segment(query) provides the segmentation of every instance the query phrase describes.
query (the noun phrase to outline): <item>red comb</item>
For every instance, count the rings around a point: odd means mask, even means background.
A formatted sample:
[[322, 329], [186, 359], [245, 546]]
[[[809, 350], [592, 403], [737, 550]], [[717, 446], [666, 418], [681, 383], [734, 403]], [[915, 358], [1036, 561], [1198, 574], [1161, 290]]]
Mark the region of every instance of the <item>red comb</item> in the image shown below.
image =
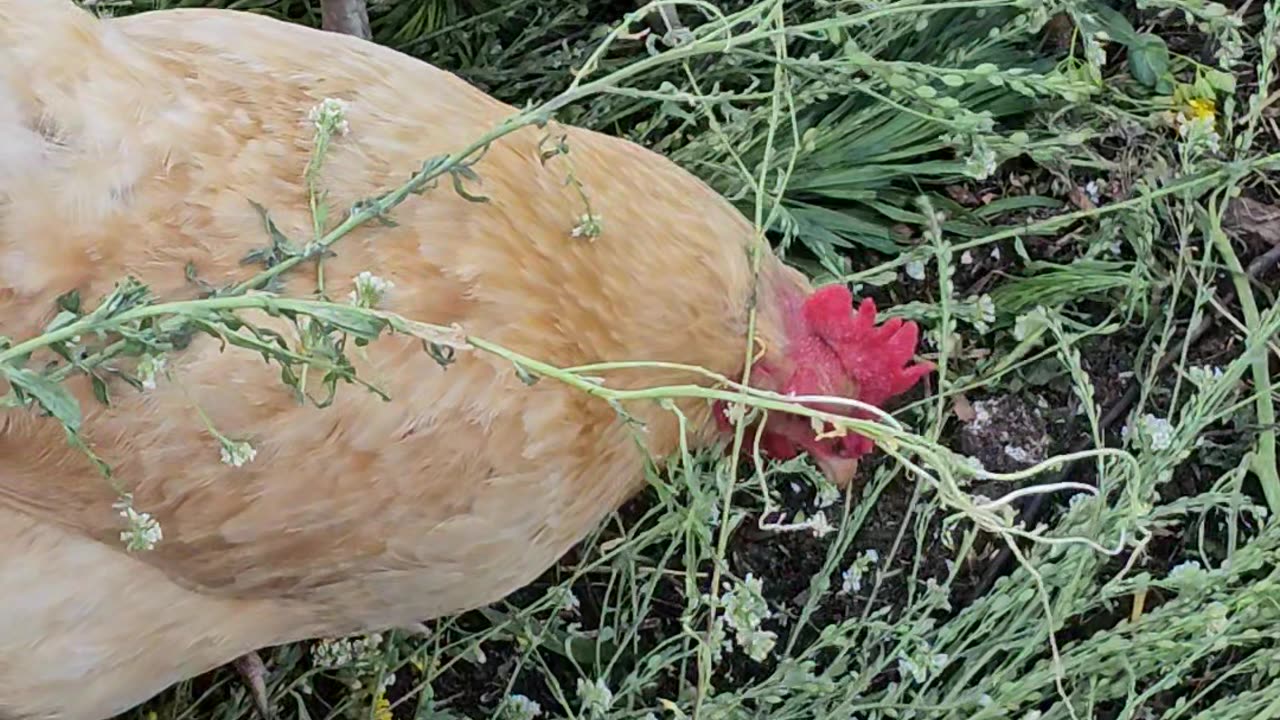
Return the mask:
[[803, 313], [811, 331], [823, 339], [839, 357], [843, 368], [858, 382], [858, 400], [880, 407], [887, 400], [910, 389], [923, 377], [934, 370], [934, 365], [926, 362], [909, 365], [917, 346], [919, 331], [914, 322], [891, 318], [878, 328], [875, 324], [877, 312], [874, 301], [869, 298], [862, 300], [855, 314], [849, 311], [854, 298], [843, 285], [833, 285], [816, 290], [804, 304]]

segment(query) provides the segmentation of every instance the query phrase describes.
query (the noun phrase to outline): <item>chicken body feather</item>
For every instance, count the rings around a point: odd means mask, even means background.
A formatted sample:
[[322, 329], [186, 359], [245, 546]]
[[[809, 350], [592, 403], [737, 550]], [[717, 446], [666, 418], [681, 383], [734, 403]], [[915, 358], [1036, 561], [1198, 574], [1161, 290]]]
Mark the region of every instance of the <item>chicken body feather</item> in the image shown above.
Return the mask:
[[[390, 393], [391, 402], [348, 386], [329, 409], [298, 406], [274, 367], [204, 336], [170, 358], [173, 378], [142, 394], [118, 383], [110, 408], [97, 403], [83, 377], [68, 382], [85, 411], [84, 435], [142, 509], [161, 521], [165, 537], [152, 552], [126, 553], [113, 491], [52, 421], [26, 410], [4, 410], [0, 425], [0, 719], [97, 720], [127, 709], [174, 683], [271, 644], [395, 627], [491, 603], [535, 578], [642, 484], [646, 452], [661, 458], [678, 447], [676, 419], [650, 403], [627, 407], [646, 427], [640, 443], [607, 403], [547, 380], [527, 388], [503, 360], [469, 352], [443, 370], [411, 338], [386, 337], [353, 358], [364, 376]], [[320, 179], [336, 209], [399, 185], [429, 157], [458, 150], [515, 111], [446, 72], [371, 43], [233, 11], [169, 10], [104, 21], [54, 0], [0, 0], [0, 259], [0, 335], [33, 337], [53, 318], [56, 297], [74, 288], [93, 300], [130, 274], [167, 300], [196, 297], [183, 265], [217, 286], [250, 276], [240, 259], [268, 242], [256, 202], [290, 238], [309, 239], [311, 224], [304, 173], [315, 133], [306, 112], [326, 97], [345, 100], [350, 132], [334, 139]], [[345, 299], [358, 272], [369, 271], [395, 283], [383, 307], [418, 321], [461, 325], [469, 333], [558, 366], [636, 359], [695, 364], [729, 376], [741, 371], [745, 350], [753, 229], [724, 199], [664, 158], [630, 143], [586, 130], [556, 125], [571, 153], [543, 164], [538, 148], [546, 131], [528, 127], [497, 141], [475, 168], [486, 203], [472, 203], [445, 186], [411, 198], [394, 212], [396, 227], [369, 224], [344, 238], [324, 264], [328, 295]], [[772, 354], [787, 346], [787, 317], [812, 290], [802, 276], [768, 254], [762, 264], [758, 333]], [[240, 468], [225, 464], [196, 407], [223, 433], [253, 442], [257, 458]], [[564, 180], [571, 167], [604, 224], [600, 238], [573, 237], [583, 202]], [[704, 380], [672, 371], [632, 370], [607, 375], [619, 388]], [[682, 401], [698, 443], [717, 432], [706, 403]], [[288, 274], [284, 293], [307, 297], [315, 288], [314, 268]], [[256, 315], [253, 322], [289, 332], [277, 319]]]

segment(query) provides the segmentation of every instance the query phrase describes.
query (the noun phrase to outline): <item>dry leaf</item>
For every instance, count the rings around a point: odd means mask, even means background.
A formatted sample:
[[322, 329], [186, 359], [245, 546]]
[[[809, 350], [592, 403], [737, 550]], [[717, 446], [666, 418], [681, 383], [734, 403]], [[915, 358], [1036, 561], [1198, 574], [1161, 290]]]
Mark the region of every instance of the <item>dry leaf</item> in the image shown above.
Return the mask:
[[1077, 187], [1068, 192], [1068, 198], [1075, 206], [1084, 211], [1089, 211], [1097, 208], [1090, 198], [1087, 193]]
[[1243, 197], [1232, 200], [1224, 215], [1224, 229], [1248, 234], [1256, 237], [1272, 245], [1280, 245], [1280, 207]]
[[968, 423], [972, 421], [976, 416], [975, 411], [965, 395], [961, 393], [956, 395], [953, 399], [952, 408], [955, 415], [961, 422]]

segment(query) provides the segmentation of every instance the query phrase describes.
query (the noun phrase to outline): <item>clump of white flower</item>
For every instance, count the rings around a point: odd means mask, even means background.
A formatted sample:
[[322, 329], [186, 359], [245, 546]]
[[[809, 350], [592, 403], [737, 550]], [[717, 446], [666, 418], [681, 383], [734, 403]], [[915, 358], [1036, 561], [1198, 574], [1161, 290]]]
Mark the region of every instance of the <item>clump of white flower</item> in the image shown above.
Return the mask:
[[374, 633], [366, 636], [326, 639], [319, 640], [312, 648], [312, 656], [314, 664], [319, 667], [332, 669], [371, 664], [376, 658], [383, 638], [380, 633]]
[[971, 322], [979, 333], [986, 333], [994, 323], [996, 319], [996, 308], [995, 303], [989, 294], [985, 293], [975, 299], [972, 299], [974, 316]]
[[523, 695], [513, 694], [508, 696], [502, 707], [499, 717], [503, 720], [534, 720], [542, 715], [542, 709], [539, 703]]
[[138, 378], [145, 390], [154, 390], [156, 386], [156, 379], [166, 371], [167, 361], [163, 355], [156, 355], [148, 353], [141, 357], [137, 366]]
[[996, 172], [998, 165], [998, 159], [994, 150], [980, 137], [975, 137], [972, 142], [972, 147], [970, 153], [965, 159], [965, 173], [976, 180], [985, 180]]
[[1168, 420], [1151, 414], [1147, 414], [1140, 417], [1135, 428], [1127, 423], [1122, 429], [1122, 439], [1127, 441], [1131, 438], [1135, 438], [1139, 442], [1144, 442], [1152, 449], [1156, 451], [1163, 451], [1172, 446], [1175, 429]]
[[319, 133], [327, 134], [346, 135], [349, 131], [349, 124], [346, 118], [349, 105], [346, 101], [333, 98], [326, 98], [309, 110], [308, 119], [315, 127]]
[[773, 632], [760, 629], [761, 623], [771, 615], [762, 592], [763, 585], [761, 580], [749, 573], [742, 582], [728, 590], [722, 597], [725, 621], [734, 632], [736, 642], [753, 660], [762, 661], [769, 655], [776, 643], [777, 636]]
[[863, 585], [863, 580], [879, 560], [878, 552], [874, 549], [867, 549], [856, 559], [850, 567], [842, 572], [842, 582], [839, 594], [849, 594], [859, 592]]
[[243, 441], [234, 441], [224, 438], [219, 438], [221, 462], [230, 466], [238, 468], [250, 462], [256, 457], [257, 451], [250, 443]]
[[112, 506], [126, 522], [127, 527], [120, 534], [120, 538], [130, 552], [153, 550], [158, 543], [163, 539], [162, 529], [158, 521], [148, 513], [137, 511], [133, 505], [132, 495], [126, 493]]
[[1097, 179], [1092, 179], [1084, 186], [1084, 192], [1089, 199], [1095, 206], [1101, 204], [1101, 186]]
[[577, 691], [584, 711], [592, 717], [600, 717], [607, 713], [613, 703], [614, 695], [602, 678], [598, 678], [593, 682], [580, 677], [577, 682]]
[[1187, 369], [1187, 373], [1189, 380], [1198, 387], [1202, 388], [1223, 377], [1223, 372], [1221, 368], [1214, 366], [1194, 366]]
[[582, 214], [570, 235], [575, 238], [583, 237], [593, 239], [601, 235], [603, 230], [601, 217], [592, 213]]
[[368, 271], [362, 271], [355, 277], [354, 288], [349, 294], [349, 299], [351, 303], [359, 307], [368, 308], [375, 308], [388, 293], [395, 287], [393, 282], [373, 274]]
[[1212, 115], [1197, 114], [1189, 119], [1184, 113], [1178, 113], [1178, 132], [1184, 152], [1189, 156], [1194, 157], [1207, 153], [1216, 154], [1220, 152], [1221, 137], [1216, 128], [1216, 118]]

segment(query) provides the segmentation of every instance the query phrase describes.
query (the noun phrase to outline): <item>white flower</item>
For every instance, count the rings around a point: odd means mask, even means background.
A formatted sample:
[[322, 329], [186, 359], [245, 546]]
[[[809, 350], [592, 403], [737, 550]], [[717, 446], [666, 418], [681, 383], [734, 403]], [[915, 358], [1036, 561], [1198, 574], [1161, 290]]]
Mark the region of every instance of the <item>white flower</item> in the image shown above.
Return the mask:
[[308, 115], [308, 119], [316, 128], [318, 132], [330, 134], [344, 135], [349, 132], [349, 125], [346, 116], [349, 105], [346, 101], [333, 98], [326, 98], [311, 109]]
[[922, 260], [914, 259], [907, 262], [904, 268], [905, 273], [911, 278], [915, 280], [920, 281], [925, 278], [925, 266]]
[[588, 213], [581, 216], [578, 223], [571, 232], [571, 236], [576, 238], [583, 237], [594, 239], [602, 233], [602, 218], [594, 214]]
[[828, 520], [824, 512], [820, 510], [801, 524], [813, 532], [816, 537], [823, 537], [835, 530]]
[[517, 694], [511, 694], [507, 699], [500, 717], [506, 720], [533, 720], [543, 714], [540, 704], [523, 695]]
[[735, 641], [753, 659], [759, 662], [766, 658], [776, 644], [776, 633], [759, 629], [760, 624], [771, 615], [762, 593], [762, 581], [749, 573], [742, 583], [731, 589], [722, 596], [725, 622], [734, 630]]
[[614, 697], [612, 692], [607, 686], [604, 680], [599, 678], [592, 682], [580, 677], [577, 682], [577, 691], [584, 710], [594, 717], [604, 715], [613, 704]]
[[977, 180], [984, 180], [994, 174], [998, 167], [998, 159], [994, 150], [988, 146], [984, 140], [974, 137], [972, 151], [965, 159], [965, 173]]
[[113, 506], [125, 520], [128, 527], [120, 533], [120, 538], [128, 551], [150, 551], [163, 539], [162, 527], [149, 513], [136, 511], [132, 503], [132, 496], [126, 494]]
[[378, 632], [367, 636], [327, 639], [321, 639], [312, 648], [313, 661], [316, 666], [326, 668], [339, 668], [370, 664], [376, 659], [382, 637]]
[[250, 443], [242, 441], [232, 441], [220, 439], [221, 461], [225, 464], [238, 468], [253, 460], [256, 456], [256, 450]]
[[385, 279], [366, 271], [361, 271], [354, 280], [354, 288], [348, 296], [351, 303], [360, 307], [373, 308], [379, 304], [385, 295], [395, 287], [393, 282]]
[[1193, 366], [1187, 370], [1190, 381], [1197, 386], [1202, 388], [1213, 381], [1223, 377], [1223, 372], [1221, 368], [1214, 366]]
[[980, 334], [987, 332], [996, 319], [996, 307], [994, 301], [989, 294], [984, 293], [974, 301], [977, 317], [973, 320], [973, 324]]
[[862, 587], [862, 580], [879, 559], [878, 553], [874, 548], [865, 550], [863, 554], [857, 558], [851, 566], [842, 572], [842, 583], [839, 594], [857, 593]]
[[823, 508], [831, 506], [840, 499], [841, 494], [839, 489], [832, 483], [822, 476], [818, 476], [816, 480], [817, 490], [815, 498], [815, 503], [818, 508]]
[[1195, 560], [1189, 560], [1171, 568], [1167, 576], [1168, 581], [1184, 591], [1197, 590], [1207, 585], [1210, 577], [1208, 572]]
[[570, 614], [576, 614], [579, 610], [581, 603], [571, 588], [557, 586], [549, 590], [548, 594], [554, 598], [559, 612]]
[[[1163, 451], [1171, 447], [1173, 442], [1174, 428], [1168, 420], [1147, 413], [1139, 419], [1136, 434], [1137, 439], [1147, 441], [1152, 450]], [[1127, 423], [1122, 429], [1122, 439], [1128, 440], [1135, 432]]]
[[137, 367], [137, 372], [141, 383], [144, 389], [153, 391], [156, 387], [156, 377], [164, 372], [167, 365], [165, 357], [161, 355], [154, 355], [149, 353], [142, 356]]
[[1094, 205], [1099, 205], [1101, 200], [1100, 191], [1100, 186], [1098, 180], [1094, 179], [1089, 181], [1085, 186], [1084, 191]]

